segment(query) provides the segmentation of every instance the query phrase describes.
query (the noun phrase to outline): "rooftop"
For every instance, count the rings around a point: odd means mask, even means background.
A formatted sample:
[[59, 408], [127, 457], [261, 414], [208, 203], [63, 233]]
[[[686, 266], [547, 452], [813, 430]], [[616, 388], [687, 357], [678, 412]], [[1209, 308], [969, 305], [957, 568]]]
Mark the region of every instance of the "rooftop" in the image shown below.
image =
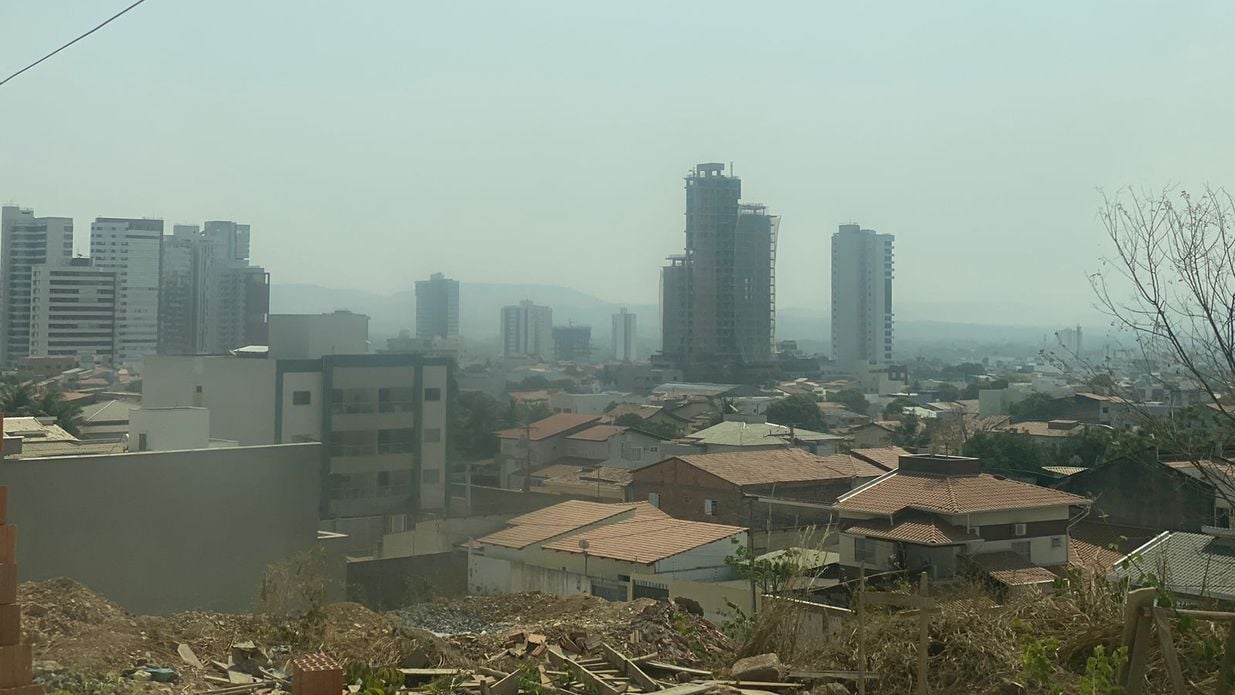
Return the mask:
[[799, 441], [818, 441], [841, 440], [839, 436], [802, 429], [796, 429], [773, 423], [749, 423], [737, 421], [724, 421], [715, 425], [686, 436], [697, 444], [720, 446], [786, 446], [790, 444], [790, 432], [793, 439]]
[[655, 405], [631, 404], [621, 404], [616, 406], [605, 413], [606, 419], [615, 420], [623, 415], [633, 414], [645, 420], [650, 418], [662, 411], [662, 407]]
[[850, 534], [916, 544], [933, 546], [961, 544], [982, 539], [978, 536], [971, 534], [963, 527], [946, 524], [923, 515], [916, 515], [893, 522], [882, 520], [866, 520], [851, 525], [844, 531]]
[[971, 561], [977, 566], [988, 573], [993, 579], [1009, 587], [1035, 585], [1053, 583], [1059, 576], [1045, 568], [1034, 565], [1018, 554], [1007, 551], [1000, 552], [971, 556]]
[[659, 518], [638, 517], [606, 525], [553, 541], [543, 546], [547, 549], [576, 554], [584, 553], [581, 543], [586, 540], [586, 554], [593, 557], [601, 557], [644, 564], [650, 564], [744, 532], [744, 527], [683, 520], [667, 517]]
[[1134, 584], [1148, 584], [1150, 574], [1162, 582], [1166, 590], [1194, 597], [1235, 600], [1235, 552], [1230, 539], [1221, 537], [1221, 532], [1209, 533], [1163, 532], [1135, 550], [1112, 570], [1111, 577], [1118, 579], [1128, 579]]
[[539, 441], [563, 434], [573, 429], [582, 427], [599, 420], [599, 416], [565, 413], [559, 413], [535, 422], [525, 427], [510, 428], [497, 432], [498, 437], [504, 439], [522, 439], [526, 436], [530, 441]]
[[852, 449], [849, 453], [880, 467], [885, 470], [892, 470], [898, 468], [900, 456], [912, 455], [909, 451], [897, 446], [866, 448]]
[[681, 456], [677, 458], [692, 466], [738, 486], [751, 486], [781, 483], [860, 478], [873, 478], [882, 474], [881, 470], [863, 460], [844, 454], [821, 456], [799, 449], [745, 451]]
[[564, 502], [509, 519], [508, 527], [478, 539], [478, 543], [519, 549], [620, 516], [661, 519], [668, 517], [648, 503], [614, 504], [574, 500]]
[[1002, 510], [1091, 504], [1089, 499], [1069, 493], [982, 473], [944, 475], [905, 469], [908, 462], [927, 457], [906, 457], [902, 462], [902, 467], [841, 496], [835, 506], [840, 511], [892, 515], [904, 510], [914, 509], [941, 514], [959, 514]]
[[1082, 424], [1074, 420], [1053, 420], [1049, 421], [1025, 421], [1013, 423], [1007, 426], [1008, 431], [1034, 436], [1047, 437], [1068, 437], [1082, 433], [1085, 428]]
[[624, 432], [628, 429], [628, 427], [604, 424], [599, 424], [567, 436], [566, 438], [572, 440], [600, 442], [607, 441], [611, 438]]

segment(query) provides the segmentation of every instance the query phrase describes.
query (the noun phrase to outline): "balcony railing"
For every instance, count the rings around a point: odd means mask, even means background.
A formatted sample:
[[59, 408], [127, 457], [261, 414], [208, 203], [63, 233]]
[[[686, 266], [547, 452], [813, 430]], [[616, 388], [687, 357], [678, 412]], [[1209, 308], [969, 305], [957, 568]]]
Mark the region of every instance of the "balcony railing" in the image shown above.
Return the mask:
[[405, 401], [383, 401], [378, 403], [378, 411], [383, 413], [396, 412], [412, 412], [414, 409], [414, 403]]
[[364, 414], [376, 412], [377, 408], [376, 404], [369, 402], [335, 402], [331, 404], [331, 412], [335, 414]]
[[382, 443], [377, 445], [377, 454], [395, 454], [412, 453], [416, 450], [413, 442], [394, 442], [392, 443]]

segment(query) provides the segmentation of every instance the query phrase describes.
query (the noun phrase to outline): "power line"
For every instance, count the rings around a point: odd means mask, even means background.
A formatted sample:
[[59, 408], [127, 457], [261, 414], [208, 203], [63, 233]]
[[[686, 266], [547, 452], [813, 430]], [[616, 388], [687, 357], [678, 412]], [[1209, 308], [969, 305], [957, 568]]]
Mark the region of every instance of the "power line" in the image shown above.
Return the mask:
[[80, 35], [41, 58], [3, 79], [0, 83], [1, 86], [18, 76], [33, 68], [81, 40], [92, 34], [144, 2], [146, 0], [137, 0], [130, 5], [84, 33]]

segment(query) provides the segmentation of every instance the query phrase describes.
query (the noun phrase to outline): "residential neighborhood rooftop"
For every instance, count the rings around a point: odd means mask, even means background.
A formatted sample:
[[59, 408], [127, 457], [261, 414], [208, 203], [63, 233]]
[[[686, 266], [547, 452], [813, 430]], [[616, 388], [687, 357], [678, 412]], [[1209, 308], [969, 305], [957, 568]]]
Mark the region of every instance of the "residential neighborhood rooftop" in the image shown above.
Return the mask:
[[861, 521], [849, 526], [846, 531], [864, 536], [924, 545], [955, 545], [982, 539], [978, 536], [970, 533], [963, 527], [947, 524], [936, 519], [922, 515], [902, 519], [894, 522], [877, 519]]
[[[747, 529], [742, 527], [669, 518], [637, 518], [624, 520], [568, 536], [543, 545], [546, 549], [598, 557], [648, 564], [742, 533]], [[586, 541], [586, 549], [580, 546], [582, 541]]]
[[884, 472], [870, 463], [846, 454], [821, 456], [799, 449], [775, 449], [745, 452], [741, 451], [681, 456], [677, 458], [705, 472], [739, 486], [748, 486], [836, 479], [861, 478], [875, 478]]
[[668, 518], [664, 513], [647, 503], [615, 504], [573, 500], [567, 501], [509, 519], [507, 527], [478, 539], [477, 543], [520, 549], [621, 515], [627, 515], [633, 518]]
[[599, 420], [599, 416], [568, 413], [559, 413], [529, 424], [526, 428], [522, 427], [511, 428], [499, 431], [496, 435], [502, 439], [522, 439], [526, 437], [531, 441], [538, 441], [550, 438]]
[[1235, 601], [1235, 548], [1229, 535], [1235, 533], [1230, 529], [1211, 529], [1206, 526], [1205, 533], [1163, 532], [1133, 551], [1112, 570], [1111, 577], [1115, 579], [1127, 579], [1136, 584], [1146, 584], [1151, 574], [1166, 590], [1190, 596]]
[[1006, 551], [977, 555], [971, 557], [972, 562], [987, 573], [995, 580], [1009, 587], [1025, 586], [1052, 583], [1058, 579], [1058, 575], [1043, 567], [1034, 565], [1017, 553]]
[[750, 423], [733, 420], [722, 422], [684, 437], [701, 445], [726, 446], [787, 446], [790, 442], [791, 433], [794, 440], [807, 442], [837, 440], [844, 439], [839, 436], [802, 429], [796, 429], [777, 424], [764, 422]]
[[849, 451], [853, 455], [867, 461], [886, 470], [893, 470], [899, 467], [899, 460], [901, 456], [907, 456], [912, 453], [898, 446], [889, 446], [887, 447], [860, 448]]
[[566, 439], [584, 441], [592, 441], [599, 442], [606, 441], [615, 436], [627, 431], [628, 427], [613, 425], [599, 424], [567, 436]]

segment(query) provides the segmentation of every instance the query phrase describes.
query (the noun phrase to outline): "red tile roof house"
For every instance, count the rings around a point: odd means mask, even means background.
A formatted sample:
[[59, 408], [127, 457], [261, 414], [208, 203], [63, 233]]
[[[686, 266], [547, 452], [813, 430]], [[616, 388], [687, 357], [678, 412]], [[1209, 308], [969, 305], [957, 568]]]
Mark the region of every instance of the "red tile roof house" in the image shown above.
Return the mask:
[[1068, 527], [1091, 504], [1088, 498], [982, 473], [980, 459], [933, 455], [902, 456], [898, 468], [840, 497], [835, 506], [841, 523], [840, 563], [852, 577], [862, 562], [868, 575], [898, 570], [926, 571], [932, 579], [947, 580], [961, 575], [965, 559], [996, 581], [1012, 588], [1053, 582], [1058, 574], [1046, 568], [1061, 569], [1069, 563]]
[[496, 460], [500, 473], [500, 486], [510, 489], [522, 489], [524, 477], [522, 473], [529, 464], [532, 469], [540, 468], [567, 454], [563, 441], [566, 436], [585, 430], [598, 423], [601, 417], [595, 416], [563, 413], [552, 415], [523, 427], [510, 428], [496, 432], [499, 442], [499, 449]]
[[832, 515], [831, 506], [840, 495], [883, 474], [882, 470], [864, 460], [844, 454], [821, 456], [799, 449], [774, 449], [677, 456], [634, 470], [628, 490], [632, 500], [649, 502], [675, 518], [739, 525], [749, 524], [751, 519], [757, 520], [758, 533], [754, 536], [757, 550], [774, 549], [801, 541], [798, 529], [811, 526], [827, 529]]
[[725, 560], [747, 541], [744, 527], [672, 519], [647, 503], [615, 504], [570, 500], [508, 520], [506, 528], [468, 543], [468, 591], [473, 594], [498, 594], [537, 591], [563, 596], [588, 593], [611, 600], [627, 600], [631, 575], [659, 574], [699, 581], [731, 579], [734, 572]]

